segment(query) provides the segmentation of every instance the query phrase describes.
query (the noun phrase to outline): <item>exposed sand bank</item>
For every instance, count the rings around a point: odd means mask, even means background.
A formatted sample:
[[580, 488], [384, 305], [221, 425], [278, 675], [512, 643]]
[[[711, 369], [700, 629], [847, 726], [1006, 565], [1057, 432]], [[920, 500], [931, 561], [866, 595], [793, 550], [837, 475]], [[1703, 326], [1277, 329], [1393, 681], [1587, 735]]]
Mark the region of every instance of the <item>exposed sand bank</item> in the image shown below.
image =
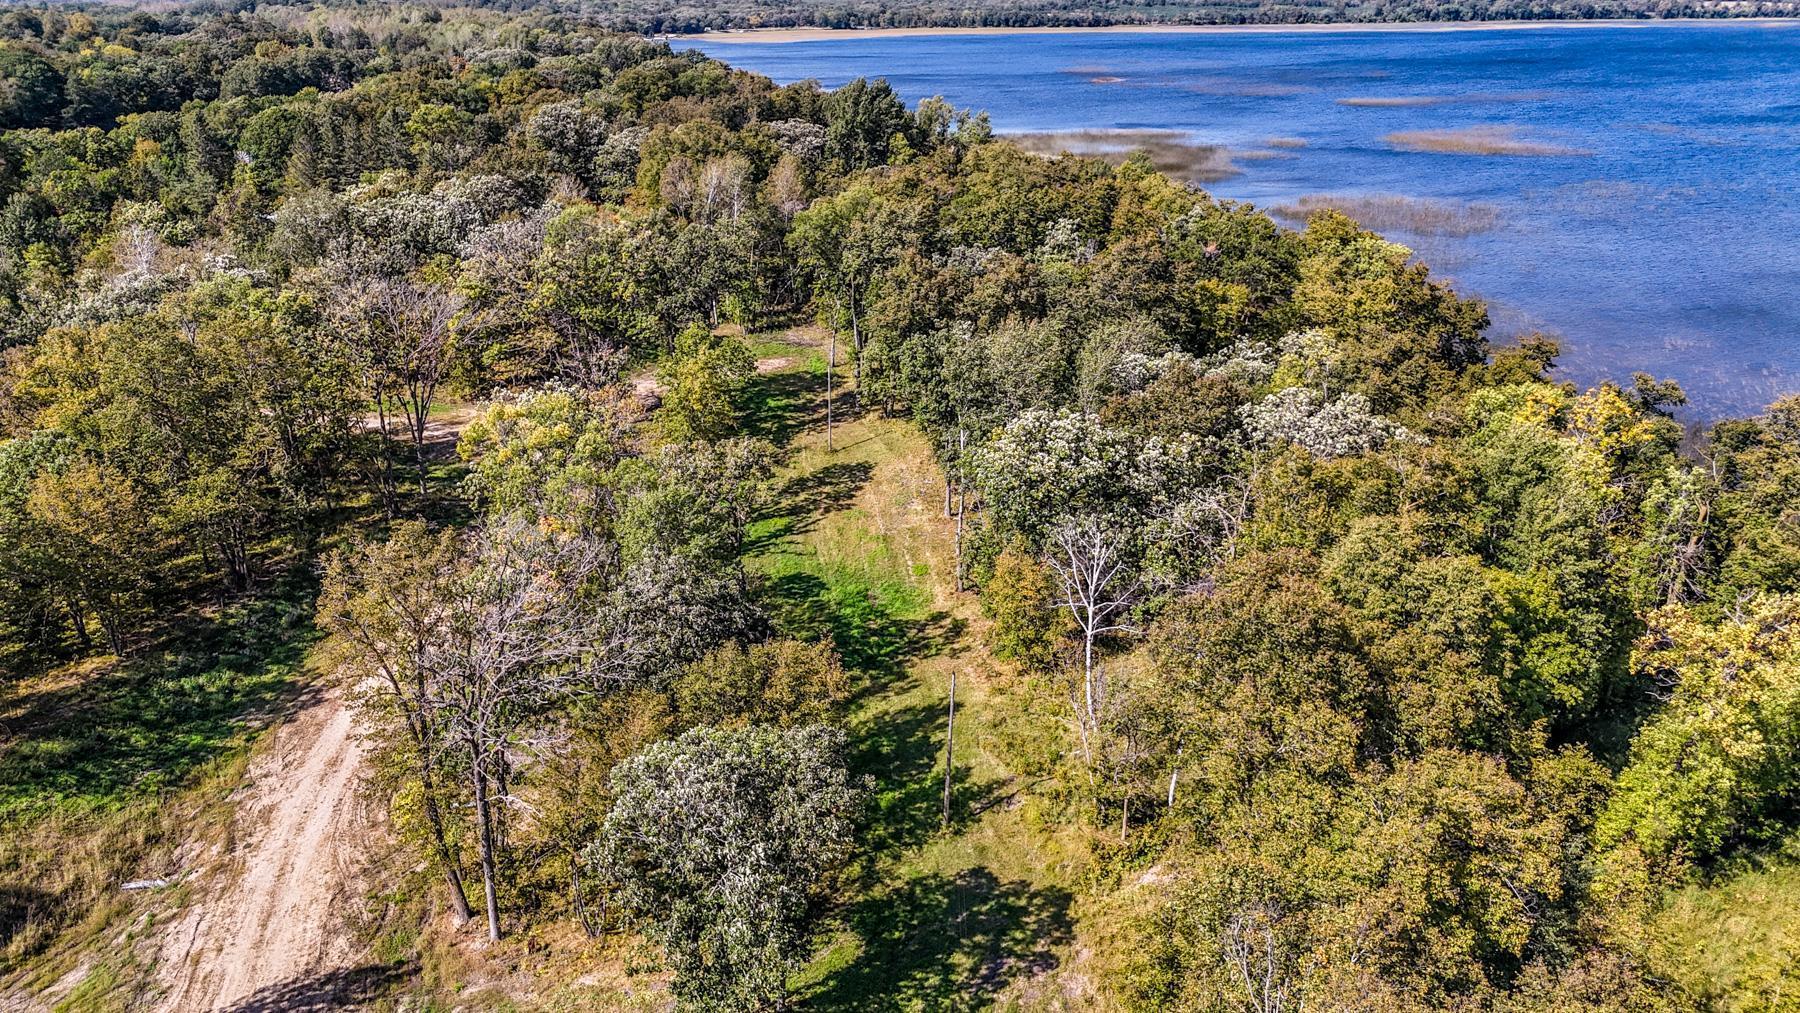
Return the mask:
[[1374, 22], [1324, 23], [1289, 25], [1218, 25], [1142, 24], [1089, 27], [949, 27], [833, 29], [829, 28], [763, 28], [708, 32], [692, 35], [669, 36], [672, 42], [787, 43], [855, 38], [884, 38], [914, 36], [1113, 33], [1178, 34], [1251, 33], [1342, 33], [1500, 31], [1558, 28], [1587, 28], [1610, 27], [1649, 28], [1672, 25], [1752, 25], [1764, 27], [1800, 27], [1800, 18], [1711, 18], [1703, 19], [1618, 19], [1517, 21], [1388, 23]]

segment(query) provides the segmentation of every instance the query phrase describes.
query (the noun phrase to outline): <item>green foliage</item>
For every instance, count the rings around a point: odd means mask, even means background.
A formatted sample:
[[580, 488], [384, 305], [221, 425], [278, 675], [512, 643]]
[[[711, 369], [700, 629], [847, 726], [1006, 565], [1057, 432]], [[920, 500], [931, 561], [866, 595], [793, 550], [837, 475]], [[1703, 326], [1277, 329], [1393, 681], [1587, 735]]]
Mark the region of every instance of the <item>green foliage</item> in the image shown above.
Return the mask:
[[[302, 593], [282, 590], [350, 529], [359, 537], [328, 563], [317, 615], [368, 708], [377, 779], [400, 837], [454, 900], [478, 864], [513, 924], [571, 915], [593, 932], [635, 924], [663, 946], [689, 1005], [773, 1003], [794, 983], [820, 1008], [987, 1003], [1012, 972], [1095, 951], [1109, 994], [1141, 1008], [1606, 1009], [1775, 1006], [1783, 924], [1736, 888], [1794, 828], [1793, 594], [1800, 590], [1800, 407], [1791, 399], [1684, 440], [1679, 386], [1644, 376], [1583, 391], [1550, 382], [1552, 342], [1489, 350], [1486, 315], [1385, 239], [1328, 212], [1297, 233], [1130, 162], [1036, 156], [937, 99], [909, 111], [884, 82], [787, 86], [596, 26], [641, 16], [628, 4], [580, 22], [534, 13], [353, 10], [281, 22], [211, 11], [8, 10], [0, 29], [0, 664], [26, 688], [49, 665], [83, 685], [7, 716], [8, 830], [49, 810], [95, 810], [191, 782], [287, 692], [309, 633]], [[969, 652], [926, 663], [973, 619], [951, 573], [979, 576], [996, 652], [1027, 671], [1002, 681]], [[1075, 683], [1064, 658], [1068, 593], [1088, 589], [1105, 617]], [[942, 678], [954, 663], [962, 682], [949, 828], [942, 833]], [[1765, 925], [1733, 961], [1679, 942], [1727, 919], [1729, 905]], [[852, 6], [829, 17], [861, 23], [996, 19], [995, 10]], [[831, 451], [816, 441], [827, 347], [848, 355]], [[444, 390], [484, 402], [447, 462]], [[748, 343], [743, 326], [814, 319], [836, 334]], [[854, 850], [850, 768], [882, 785]], [[830, 955], [800, 975], [823, 908], [841, 900]], [[1010, 23], [1123, 15], [1028, 3]], [[738, 23], [740, 7], [717, 6], [648, 24]], [[856, 849], [865, 875], [833, 897], [831, 872]], [[766, 25], [826, 16], [804, 3], [759, 14]], [[935, 507], [945, 477], [961, 509], [955, 531]], [[1131, 905], [1128, 930], [1091, 913]], [[842, 714], [853, 739], [817, 727]]]
[[688, 667], [672, 687], [678, 713], [685, 723], [723, 727], [742, 724], [761, 724], [787, 726], [815, 723], [831, 718], [849, 697], [849, 679], [829, 644], [779, 640], [742, 647], [734, 643], [724, 645]]
[[996, 559], [992, 574], [982, 585], [982, 609], [993, 621], [993, 651], [996, 657], [1017, 662], [1025, 671], [1046, 670], [1056, 663], [1064, 638], [1072, 632], [1066, 612], [1057, 607], [1056, 586], [1047, 570], [1028, 554], [1016, 548], [1009, 548]]
[[672, 441], [710, 440], [724, 438], [737, 430], [746, 383], [756, 364], [747, 346], [737, 338], [715, 334], [697, 323], [678, 335], [673, 354], [662, 368], [661, 378], [665, 388], [659, 422], [666, 437]]
[[821, 889], [847, 858], [862, 796], [843, 766], [843, 733], [815, 724], [784, 729], [754, 725], [739, 730], [695, 729], [678, 738], [651, 746], [614, 769], [614, 803], [589, 858], [598, 873], [617, 884], [619, 902], [660, 946], [675, 977], [672, 989], [683, 1008], [728, 1010], [782, 1002], [811, 932]]
[[558, 517], [569, 523], [592, 523], [602, 518], [612, 469], [628, 456], [635, 407], [621, 396], [564, 390], [545, 390], [495, 402], [463, 431], [457, 451], [470, 465], [467, 481], [471, 498], [496, 514], [521, 511], [530, 516]]
[[1641, 677], [1666, 691], [1668, 704], [1639, 731], [1616, 791], [1594, 825], [1596, 843], [1603, 848], [1631, 845], [1659, 877], [1677, 876], [1688, 863], [1712, 861], [1732, 847], [1768, 840], [1783, 828], [1788, 804], [1799, 787], [1794, 778], [1800, 735], [1800, 628], [1796, 621], [1797, 604], [1791, 597], [1759, 595], [1739, 604], [1727, 620], [1713, 625], [1678, 606], [1656, 611], [1633, 662]]
[[907, 142], [906, 132], [914, 124], [904, 105], [885, 80], [858, 78], [833, 92], [826, 104], [825, 155], [853, 171], [885, 164], [889, 161], [890, 150], [895, 139]]

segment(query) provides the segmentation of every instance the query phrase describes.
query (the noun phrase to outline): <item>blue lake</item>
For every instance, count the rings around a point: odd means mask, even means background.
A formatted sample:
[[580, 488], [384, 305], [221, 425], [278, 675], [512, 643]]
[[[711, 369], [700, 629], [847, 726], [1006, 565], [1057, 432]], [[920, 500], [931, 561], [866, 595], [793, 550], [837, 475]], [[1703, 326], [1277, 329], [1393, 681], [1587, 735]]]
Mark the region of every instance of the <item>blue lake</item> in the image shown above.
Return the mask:
[[[1800, 24], [1716, 23], [1438, 31], [1094, 32], [841, 37], [803, 42], [676, 42], [785, 82], [814, 77], [830, 88], [858, 76], [885, 77], [909, 101], [933, 95], [989, 113], [999, 133], [1157, 129], [1228, 149], [1237, 174], [1203, 185], [1217, 195], [1274, 208], [1311, 195], [1423, 198], [1477, 208], [1483, 229], [1468, 236], [1385, 230], [1463, 291], [1489, 300], [1496, 339], [1538, 329], [1564, 338], [1563, 375], [1583, 383], [1642, 370], [1683, 382], [1702, 416], [1755, 411], [1779, 394], [1800, 389]], [[1408, 148], [1468, 142], [1532, 154], [1466, 154]]]

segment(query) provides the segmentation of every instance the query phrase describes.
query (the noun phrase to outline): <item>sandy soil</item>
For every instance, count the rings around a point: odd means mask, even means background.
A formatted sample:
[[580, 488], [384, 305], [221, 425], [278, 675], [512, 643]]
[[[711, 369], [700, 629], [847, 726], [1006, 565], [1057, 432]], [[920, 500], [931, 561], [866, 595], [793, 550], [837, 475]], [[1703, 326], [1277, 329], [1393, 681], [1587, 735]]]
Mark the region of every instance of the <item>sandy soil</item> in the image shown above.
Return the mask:
[[273, 747], [257, 762], [237, 817], [236, 847], [218, 872], [193, 886], [197, 899], [169, 929], [158, 965], [166, 989], [157, 1008], [166, 1011], [287, 1008], [293, 1004], [277, 996], [310, 995], [326, 1001], [309, 983], [337, 980], [358, 962], [344, 919], [367, 818], [356, 792], [362, 751], [349, 708], [334, 689], [307, 704], [276, 731]]
[[[634, 394], [641, 400], [648, 401], [659, 399], [666, 393], [665, 389], [658, 376], [654, 371], [644, 371], [630, 379]], [[760, 374], [770, 373], [785, 368], [792, 363], [791, 357], [773, 357], [756, 360], [755, 371]]]
[[1528, 21], [1384, 23], [1372, 22], [1286, 25], [1118, 25], [1098, 27], [950, 27], [855, 29], [801, 28], [776, 28], [721, 31], [669, 37], [672, 42], [779, 43], [816, 41], [862, 37], [871, 38], [917, 36], [1004, 34], [1152, 33], [1198, 34], [1203, 33], [1344, 32], [1433, 32], [1514, 30], [1581, 27], [1622, 27], [1645, 28], [1673, 24], [1749, 24], [1786, 27], [1800, 25], [1800, 19], [1733, 18], [1729, 19], [1619, 19]]

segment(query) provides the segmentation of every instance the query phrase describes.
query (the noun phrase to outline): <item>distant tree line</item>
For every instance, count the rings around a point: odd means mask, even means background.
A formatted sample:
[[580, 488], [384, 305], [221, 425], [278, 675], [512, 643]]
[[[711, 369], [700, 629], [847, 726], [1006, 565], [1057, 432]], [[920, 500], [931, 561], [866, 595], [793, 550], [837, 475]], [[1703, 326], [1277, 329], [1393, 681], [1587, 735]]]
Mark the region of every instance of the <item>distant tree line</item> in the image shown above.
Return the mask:
[[643, 0], [594, 0], [556, 4], [555, 9], [575, 13], [604, 25], [626, 31], [679, 34], [757, 28], [1085, 27], [1164, 24], [1272, 25], [1356, 22], [1381, 23], [1670, 18], [1788, 17], [1800, 12], [1800, 5], [1782, 0], [1740, 3], [1727, 0], [1422, 0], [1199, 0], [1164, 3], [1123, 0], [988, 0], [973, 4], [951, 4], [929, 0], [815, 1], [807, 0], [727, 0], [721, 3], [659, 3]]

